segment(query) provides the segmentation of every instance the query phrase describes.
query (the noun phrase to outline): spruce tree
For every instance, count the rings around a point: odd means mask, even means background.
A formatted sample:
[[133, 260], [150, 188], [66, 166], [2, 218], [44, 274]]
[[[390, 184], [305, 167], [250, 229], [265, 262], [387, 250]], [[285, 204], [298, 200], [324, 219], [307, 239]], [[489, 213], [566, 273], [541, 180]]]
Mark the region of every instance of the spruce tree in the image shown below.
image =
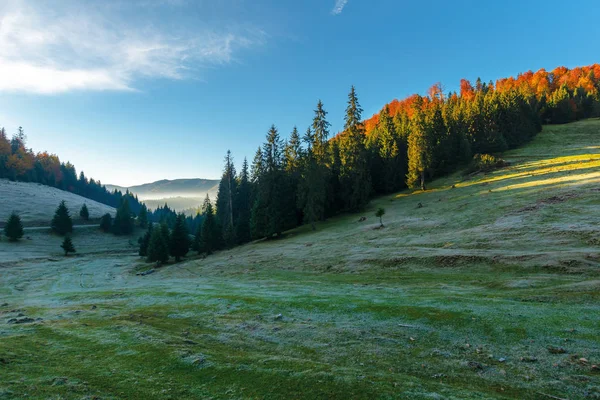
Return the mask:
[[[159, 227], [152, 229], [152, 233], [150, 239], [147, 251], [147, 262], [156, 262], [159, 264], [163, 264], [167, 262], [169, 258], [169, 251], [168, 238], [169, 237], [165, 238], [164, 233], [165, 229], [162, 228], [166, 226], [164, 224]], [[166, 229], [168, 232], [168, 227]]]
[[64, 200], [59, 204], [59, 205], [52, 220], [51, 225], [52, 230], [61, 235], [65, 235], [73, 231], [73, 225], [71, 217], [68, 209]]
[[4, 234], [8, 237], [9, 241], [14, 242], [18, 240], [24, 236], [24, 232], [20, 217], [14, 212], [9, 216], [9, 217], [4, 228]]
[[89, 220], [89, 211], [86, 204], [84, 203], [81, 208], [79, 214], [82, 219], [82, 220], [87, 221]]
[[134, 228], [133, 218], [132, 217], [128, 200], [129, 196], [125, 196], [122, 200], [120, 207], [117, 210], [117, 212], [113, 222], [113, 233], [117, 235], [127, 235], [132, 233]]
[[140, 227], [145, 229], [148, 225], [148, 212], [146, 204], [142, 204], [138, 217], [138, 222]]
[[340, 142], [341, 175], [340, 179], [344, 193], [344, 201], [347, 209], [351, 211], [357, 211], [363, 209], [367, 203], [372, 190], [371, 180], [368, 165], [367, 155], [365, 145], [364, 125], [361, 121], [362, 108], [360, 107], [354, 86], [353, 85], [348, 97], [348, 105], [346, 111], [344, 133]]
[[148, 249], [153, 229], [153, 225], [154, 224], [150, 223], [147, 230], [143, 236], [138, 239], [138, 242], [140, 246], [139, 249], [139, 255], [142, 257], [146, 257], [148, 254]]
[[249, 180], [248, 162], [245, 158], [244, 160], [237, 187], [236, 201], [235, 205], [237, 209], [238, 219], [236, 227], [236, 237], [239, 244], [248, 243], [251, 239], [250, 221], [251, 207], [250, 203], [251, 197], [251, 184]]
[[414, 105], [413, 112], [412, 130], [409, 136], [408, 149], [409, 171], [407, 177], [407, 184], [412, 188], [420, 186], [421, 190], [426, 190], [425, 179], [425, 174], [431, 165], [432, 159], [432, 150], [433, 152], [431, 126], [427, 121], [423, 109], [422, 111], [423, 104], [422, 99], [418, 98]]
[[68, 234], [64, 239], [60, 247], [62, 248], [66, 256], [69, 254], [67, 253], [72, 253], [76, 252], [70, 236]]
[[110, 213], [107, 213], [102, 216], [100, 223], [100, 229], [105, 232], [107, 233], [111, 231], [112, 227], [112, 219], [113, 219]]
[[219, 248], [220, 240], [220, 232], [211, 201], [207, 193], [207, 195], [203, 205], [204, 213], [204, 218], [201, 230], [201, 233], [199, 245], [199, 252], [202, 253], [210, 254]]
[[237, 186], [236, 173], [231, 152], [228, 150], [225, 159], [225, 164], [222, 177], [219, 184], [218, 193], [216, 203], [216, 218], [223, 231], [223, 237], [225, 245], [229, 247], [235, 245], [236, 241], [235, 234], [235, 225], [237, 221], [237, 211], [234, 206], [234, 197], [237, 191]]
[[185, 215], [181, 213], [177, 217], [173, 230], [170, 236], [170, 254], [174, 257], [176, 262], [179, 262], [181, 258], [185, 256], [189, 251], [190, 246], [189, 233], [187, 228], [185, 219], [186, 219]]
[[286, 209], [285, 210], [284, 183], [285, 178], [282, 167], [283, 161], [282, 155], [283, 143], [276, 127], [272, 125], [267, 135], [267, 140], [263, 147], [264, 166], [265, 170], [263, 178], [259, 185], [259, 194], [261, 197], [261, 205], [264, 209], [266, 217], [266, 227], [265, 236], [270, 237], [274, 235], [280, 236], [284, 230]]

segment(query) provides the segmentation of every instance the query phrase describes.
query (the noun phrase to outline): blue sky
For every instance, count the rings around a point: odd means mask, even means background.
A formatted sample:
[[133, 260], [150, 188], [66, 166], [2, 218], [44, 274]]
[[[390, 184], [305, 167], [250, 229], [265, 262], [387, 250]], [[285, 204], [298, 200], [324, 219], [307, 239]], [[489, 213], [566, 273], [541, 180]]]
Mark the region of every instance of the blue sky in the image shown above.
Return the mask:
[[598, 1], [522, 1], [484, 2], [477, 1], [319, 0], [115, 0], [95, 1], [73, 0], [3, 0], [0, 6], [0, 122], [12, 135], [21, 124], [34, 151], [49, 150], [102, 182], [129, 186], [161, 179], [201, 177], [219, 178], [226, 149], [231, 149], [238, 164], [246, 156], [251, 160], [272, 122], [287, 136], [295, 124], [303, 132], [310, 122], [317, 100], [323, 99], [334, 132], [342, 127], [347, 92], [354, 83], [367, 118], [389, 101], [415, 93], [425, 93], [428, 87], [440, 80], [447, 90], [456, 90], [460, 78], [492, 80], [532, 69], [585, 65], [600, 61], [600, 30]]

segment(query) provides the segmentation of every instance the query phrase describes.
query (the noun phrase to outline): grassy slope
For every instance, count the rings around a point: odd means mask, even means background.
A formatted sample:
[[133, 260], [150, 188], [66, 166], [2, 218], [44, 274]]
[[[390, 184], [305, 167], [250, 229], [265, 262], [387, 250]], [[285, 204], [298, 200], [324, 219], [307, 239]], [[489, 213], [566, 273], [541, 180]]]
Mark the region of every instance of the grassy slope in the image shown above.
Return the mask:
[[20, 216], [25, 226], [49, 226], [51, 220], [60, 201], [65, 200], [76, 223], [80, 223], [79, 218], [79, 212], [83, 204], [87, 204], [91, 219], [98, 219], [106, 213], [116, 214], [114, 208], [105, 205], [69, 192], [35, 183], [13, 182], [4, 179], [0, 179], [0, 225], [1, 227], [13, 211], [17, 212]]
[[[144, 266], [134, 256], [82, 254], [78, 258], [7, 263], [0, 270], [0, 398], [149, 398], [343, 398], [521, 398], [600, 398], [600, 376], [590, 365], [600, 363], [599, 313], [600, 309], [600, 146], [600, 120], [546, 128], [529, 146], [506, 154], [511, 167], [464, 181], [459, 174], [433, 182], [431, 191], [388, 196], [372, 202], [367, 221], [359, 224], [357, 215], [345, 216], [323, 223], [315, 234], [301, 227], [284, 240], [252, 244], [200, 260], [169, 266], [143, 278], [133, 273]], [[386, 229], [377, 230], [373, 210], [384, 205]], [[3, 323], [19, 314], [43, 321], [17, 325]], [[549, 346], [565, 348], [566, 354], [551, 354]]]

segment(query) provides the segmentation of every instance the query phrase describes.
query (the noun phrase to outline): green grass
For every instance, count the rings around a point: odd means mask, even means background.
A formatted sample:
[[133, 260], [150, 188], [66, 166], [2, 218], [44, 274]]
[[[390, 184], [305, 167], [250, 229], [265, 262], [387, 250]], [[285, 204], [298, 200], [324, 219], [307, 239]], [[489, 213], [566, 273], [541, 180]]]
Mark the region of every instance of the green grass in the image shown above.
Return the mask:
[[[0, 399], [150, 399], [297, 399], [433, 399], [506, 399], [600, 399], [600, 374], [591, 367], [600, 363], [600, 201], [600, 120], [589, 120], [567, 125], [547, 127], [530, 145], [503, 155], [511, 166], [491, 173], [466, 178], [459, 173], [437, 180], [427, 192], [405, 192], [376, 199], [363, 214], [342, 216], [320, 224], [316, 233], [306, 226], [293, 231], [283, 240], [255, 243], [208, 257], [166, 267], [144, 277], [134, 275], [144, 266], [134, 254], [94, 254], [83, 251], [79, 257], [48, 262], [46, 258], [0, 265]], [[4, 323], [20, 314], [42, 321], [18, 325]], [[375, 230], [379, 223], [373, 212], [379, 207], [386, 207], [385, 229]], [[565, 353], [553, 354], [547, 348], [563, 348]]]

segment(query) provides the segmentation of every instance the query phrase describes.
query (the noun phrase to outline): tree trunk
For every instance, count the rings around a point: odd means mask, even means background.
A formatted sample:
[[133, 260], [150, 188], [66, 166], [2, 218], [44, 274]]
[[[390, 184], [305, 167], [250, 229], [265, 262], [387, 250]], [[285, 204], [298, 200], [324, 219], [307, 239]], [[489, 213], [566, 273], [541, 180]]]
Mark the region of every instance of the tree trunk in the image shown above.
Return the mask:
[[426, 190], [425, 181], [425, 170], [421, 171], [421, 190], [424, 191]]

